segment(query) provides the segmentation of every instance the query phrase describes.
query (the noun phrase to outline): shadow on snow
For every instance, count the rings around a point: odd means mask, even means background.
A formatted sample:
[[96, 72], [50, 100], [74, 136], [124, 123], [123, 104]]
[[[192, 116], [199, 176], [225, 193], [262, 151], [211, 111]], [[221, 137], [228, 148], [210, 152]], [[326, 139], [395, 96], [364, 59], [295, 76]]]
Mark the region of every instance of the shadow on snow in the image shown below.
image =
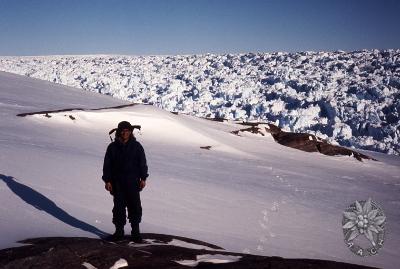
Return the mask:
[[13, 177], [7, 176], [0, 174], [0, 179], [4, 181], [7, 185], [11, 191], [12, 191], [24, 201], [39, 210], [45, 211], [46, 213], [71, 226], [91, 233], [96, 235], [100, 237], [103, 237], [108, 234], [91, 225], [72, 216], [65, 211], [59, 207], [51, 200], [37, 191], [23, 184], [16, 181]]

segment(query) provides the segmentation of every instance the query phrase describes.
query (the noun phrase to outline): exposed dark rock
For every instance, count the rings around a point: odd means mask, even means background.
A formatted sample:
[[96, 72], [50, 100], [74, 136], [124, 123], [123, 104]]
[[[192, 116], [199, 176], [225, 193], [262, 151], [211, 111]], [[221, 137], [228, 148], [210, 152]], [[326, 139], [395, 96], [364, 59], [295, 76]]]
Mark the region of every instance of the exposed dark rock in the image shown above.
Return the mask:
[[132, 104], [122, 105], [109, 107], [95, 108], [91, 109], [75, 108], [71, 108], [55, 110], [41, 111], [25, 113], [17, 114], [17, 116], [22, 117], [24, 117], [30, 115], [41, 114], [45, 114], [46, 117], [48, 117], [48, 113], [55, 113], [71, 111], [75, 110], [82, 111], [94, 111], [112, 109], [118, 109], [133, 106], [137, 104], [133, 103]]
[[[187, 238], [158, 234], [146, 234], [142, 234], [147, 243], [142, 244], [135, 244], [130, 242], [129, 238], [113, 243], [99, 239], [83, 238], [69, 238], [55, 237], [28, 239], [21, 242], [30, 245], [0, 250], [0, 267], [6, 269], [16, 268], [65, 269], [84, 268], [83, 264], [87, 263], [99, 269], [111, 267], [121, 258], [127, 261], [128, 267], [123, 268], [191, 268], [176, 262], [183, 260], [196, 260], [196, 255], [214, 255], [218, 254], [223, 255], [240, 256], [240, 261], [216, 264], [207, 262], [200, 262], [196, 268], [263, 268], [280, 269], [323, 268], [327, 269], [338, 268], [358, 269], [370, 267], [332, 261], [307, 259], [286, 259], [279, 257], [270, 257], [228, 252], [215, 245]], [[204, 249], [192, 248], [168, 244], [174, 239], [193, 244], [204, 246]]]
[[227, 121], [226, 119], [219, 117], [212, 118], [208, 117], [205, 117], [204, 119], [212, 121], [222, 122]]
[[250, 132], [256, 134], [262, 134], [260, 135], [265, 136], [265, 134], [260, 132], [260, 128], [253, 126], [251, 126], [251, 127], [238, 130], [232, 131], [230, 132], [236, 135], [240, 136], [239, 133], [240, 132]]
[[280, 144], [308, 152], [318, 152], [317, 142], [315, 136], [309, 134], [303, 133], [298, 133], [286, 132], [282, 131], [280, 132], [272, 135], [275, 140], [276, 141]]
[[308, 152], [319, 152], [325, 155], [333, 156], [338, 155], [343, 155], [352, 156], [358, 160], [361, 161], [365, 159], [377, 161], [375, 159], [366, 155], [350, 149], [330, 144], [322, 139], [318, 138], [314, 135], [305, 133], [296, 133], [280, 131], [276, 133], [272, 134], [273, 138], [279, 143], [283, 145], [301, 150]]
[[[325, 155], [333, 156], [337, 155], [341, 155], [352, 156], [361, 162], [364, 159], [377, 160], [366, 155], [350, 149], [330, 144], [328, 142], [321, 139], [312, 134], [302, 133], [287, 132], [283, 131], [278, 127], [273, 124], [269, 123], [255, 123], [239, 123], [251, 127], [238, 130], [230, 132], [239, 136], [239, 132], [250, 132], [256, 134], [260, 134], [264, 136], [266, 132], [271, 133], [275, 141], [283, 145], [301, 150], [308, 152], [319, 152]], [[268, 125], [268, 128], [259, 127], [259, 125]]]
[[201, 150], [202, 149], [210, 150], [212, 146], [200, 146]]

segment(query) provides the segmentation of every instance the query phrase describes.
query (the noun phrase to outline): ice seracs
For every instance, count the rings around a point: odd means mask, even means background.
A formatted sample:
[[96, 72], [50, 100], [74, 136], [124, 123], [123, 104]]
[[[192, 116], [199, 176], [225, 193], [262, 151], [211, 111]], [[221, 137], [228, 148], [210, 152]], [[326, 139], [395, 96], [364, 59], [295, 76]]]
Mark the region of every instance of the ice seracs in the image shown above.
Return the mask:
[[205, 117], [219, 117], [240, 120], [279, 122], [281, 128], [293, 131], [306, 131], [325, 138], [338, 141], [341, 145], [385, 152], [391, 154], [399, 154], [399, 120], [400, 106], [399, 102], [400, 76], [400, 49], [395, 50], [366, 50], [350, 52], [338, 51], [334, 52], [258, 53], [215, 55], [139, 56], [70, 56], [0, 57], [0, 70], [12, 72], [105, 94], [129, 101], [152, 104], [170, 111], [180, 112]]

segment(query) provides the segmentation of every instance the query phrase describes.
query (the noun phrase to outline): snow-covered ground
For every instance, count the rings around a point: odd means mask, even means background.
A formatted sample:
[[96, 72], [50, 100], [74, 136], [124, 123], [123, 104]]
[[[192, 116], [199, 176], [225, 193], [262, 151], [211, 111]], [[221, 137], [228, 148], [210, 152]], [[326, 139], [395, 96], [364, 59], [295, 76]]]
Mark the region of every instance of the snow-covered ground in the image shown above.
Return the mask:
[[373, 50], [342, 52], [259, 53], [216, 55], [149, 56], [120, 56], [110, 55], [88, 56], [0, 57], [0, 70], [25, 75], [91, 91], [110, 95], [124, 100], [152, 104], [170, 111], [176, 111], [203, 117], [222, 117], [232, 119], [268, 121], [277, 123], [286, 130], [310, 132], [332, 141], [336, 141], [342, 145], [400, 155], [400, 49], [383, 51]]
[[[400, 246], [400, 160], [398, 156], [367, 152], [380, 161], [358, 161], [351, 157], [331, 157], [315, 153], [308, 153], [279, 145], [269, 136], [246, 134], [240, 137], [229, 132], [243, 127], [232, 123], [213, 122], [187, 115], [175, 115], [154, 106], [140, 105], [120, 109], [50, 113], [50, 118], [43, 115], [16, 117], [19, 113], [75, 107], [90, 108], [121, 105], [127, 103], [114, 98], [35, 79], [0, 72], [0, 248], [15, 246], [17, 240], [33, 237], [54, 236], [84, 236], [95, 237], [103, 232], [113, 232], [111, 217], [112, 200], [101, 180], [103, 155], [109, 142], [108, 131], [123, 119], [142, 126], [142, 132], [136, 135], [146, 150], [150, 176], [142, 197], [144, 211], [142, 231], [147, 232], [179, 235], [197, 239], [218, 245], [232, 251], [273, 256], [327, 259], [397, 269]], [[343, 240], [342, 213], [354, 200], [365, 200], [369, 197], [378, 202], [386, 213], [386, 241], [378, 255], [366, 258], [358, 257], [348, 250]], [[210, 150], [204, 150], [199, 146], [212, 146]]]

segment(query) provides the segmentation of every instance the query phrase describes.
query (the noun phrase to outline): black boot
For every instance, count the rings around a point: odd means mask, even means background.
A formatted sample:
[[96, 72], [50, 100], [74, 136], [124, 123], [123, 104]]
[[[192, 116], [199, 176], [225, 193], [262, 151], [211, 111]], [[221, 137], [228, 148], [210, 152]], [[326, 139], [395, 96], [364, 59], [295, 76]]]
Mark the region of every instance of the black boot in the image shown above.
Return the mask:
[[107, 237], [107, 240], [112, 241], [118, 241], [123, 239], [124, 237], [124, 227], [116, 226], [116, 228], [115, 232], [111, 235]]
[[142, 239], [139, 228], [139, 224], [138, 223], [136, 224], [132, 223], [131, 226], [132, 227], [131, 236], [132, 241], [136, 243], [143, 243], [143, 239]]

